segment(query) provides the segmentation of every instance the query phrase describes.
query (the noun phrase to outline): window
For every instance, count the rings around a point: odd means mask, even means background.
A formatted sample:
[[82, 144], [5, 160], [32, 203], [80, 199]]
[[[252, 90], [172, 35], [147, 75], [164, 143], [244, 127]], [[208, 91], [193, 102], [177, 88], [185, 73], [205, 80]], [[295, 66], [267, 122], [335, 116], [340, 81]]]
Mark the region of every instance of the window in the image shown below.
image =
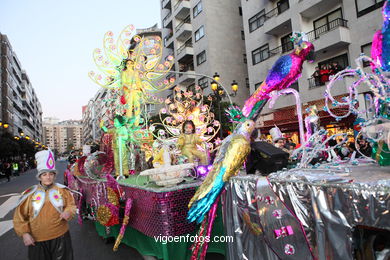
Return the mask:
[[[361, 53], [364, 53], [365, 55], [370, 57], [371, 55], [371, 51], [372, 43], [367, 43], [369, 44], [366, 44], [362, 46], [361, 47]], [[363, 64], [364, 67], [366, 67], [370, 65], [370, 62], [366, 61], [364, 61]]]
[[326, 33], [326, 32], [335, 28], [340, 25], [344, 25], [345, 24], [341, 22], [343, 17], [341, 8], [336, 10], [318, 19], [313, 22], [315, 33], [315, 38], [317, 38], [322, 34]]
[[255, 86], [255, 90], [259, 89], [257, 88], [264, 82], [258, 82], [260, 83], [256, 83]]
[[244, 31], [241, 31], [241, 36], [242, 40], [245, 40], [245, 35]]
[[242, 16], [242, 7], [240, 5], [239, 10], [239, 15]]
[[289, 1], [287, 0], [282, 0], [277, 3], [278, 14], [280, 14], [289, 9]]
[[195, 33], [195, 42], [199, 41], [204, 35], [204, 26], [201, 26]]
[[194, 6], [193, 11], [193, 17], [195, 18], [198, 14], [202, 12], [202, 5], [201, 0], [199, 3]]
[[197, 65], [199, 65], [205, 62], [206, 60], [206, 51], [203, 51], [196, 56], [197, 61]]
[[282, 53], [292, 50], [294, 47], [294, 45], [292, 41], [291, 40], [292, 33], [289, 33], [289, 34], [281, 38], [282, 52]]
[[362, 16], [374, 10], [382, 7], [385, 1], [383, 0], [355, 0], [355, 1], [357, 16], [358, 17]]
[[198, 85], [203, 89], [207, 88], [208, 86], [208, 79], [205, 77], [203, 77], [198, 80]]
[[253, 51], [252, 52], [252, 59], [253, 65], [260, 63], [260, 62], [265, 60], [269, 58], [269, 45], [267, 44]]
[[249, 25], [249, 31], [252, 32], [263, 25], [265, 21], [265, 11], [264, 9], [258, 13], [254, 16], [249, 19], [248, 21]]
[[250, 88], [250, 85], [249, 78], [246, 78], [245, 81], [246, 87], [249, 88]]
[[247, 64], [247, 55], [245, 54], [243, 54], [243, 58], [244, 64]]

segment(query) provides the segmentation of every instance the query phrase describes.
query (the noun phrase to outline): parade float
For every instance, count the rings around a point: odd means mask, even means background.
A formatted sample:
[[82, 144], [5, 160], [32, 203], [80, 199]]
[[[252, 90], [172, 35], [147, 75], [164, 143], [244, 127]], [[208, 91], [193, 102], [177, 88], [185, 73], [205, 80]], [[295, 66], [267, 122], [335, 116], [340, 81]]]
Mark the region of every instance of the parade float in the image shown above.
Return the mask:
[[[137, 35], [133, 26], [128, 26], [121, 32], [116, 41], [112, 32], [106, 33], [103, 42], [103, 49], [94, 50], [94, 60], [102, 75], [91, 71], [89, 75], [94, 82], [107, 89], [107, 93], [103, 101], [108, 109], [100, 121], [100, 126], [103, 131], [100, 151], [81, 158], [69, 168], [66, 174], [69, 187], [82, 193], [82, 197], [77, 196], [80, 224], [87, 216], [95, 221], [98, 234], [102, 237], [113, 237], [117, 239], [113, 250], [117, 250], [121, 242], [135, 248], [143, 255], [150, 255], [163, 259], [171, 259], [179, 255], [192, 255], [188, 248], [192, 244], [183, 240], [172, 243], [166, 243], [167, 236], [195, 234], [196, 224], [187, 222], [188, 203], [208, 170], [207, 163], [221, 141], [216, 136], [221, 127], [219, 121], [215, 119], [211, 106], [211, 100], [203, 95], [203, 90], [197, 86], [190, 90], [182, 90], [178, 87], [173, 88], [174, 78], [166, 79], [173, 63], [172, 55], [163, 60], [161, 38], [157, 36]], [[147, 104], [159, 104], [160, 108], [158, 116], [159, 120], [153, 122], [146, 111]], [[189, 121], [193, 123], [190, 144], [183, 138], [184, 124]], [[210, 252], [225, 254], [224, 244], [215, 243], [210, 246]], [[163, 99], [156, 95], [166, 90], [170, 90], [170, 97]], [[223, 235], [221, 217], [215, 233]], [[162, 240], [156, 241], [159, 236]]]
[[[373, 157], [355, 158], [355, 154], [347, 160], [338, 160], [329, 141], [339, 136], [331, 136], [317, 125], [316, 107], [310, 108], [309, 115], [303, 120], [299, 93], [288, 87], [300, 77], [304, 61], [313, 61], [314, 45], [301, 33], [294, 33], [293, 37], [296, 47], [293, 52], [278, 59], [262, 84], [245, 103], [243, 108], [231, 107], [228, 113], [236, 124], [233, 133], [223, 140], [214, 138], [220, 127], [199, 88], [192, 91], [175, 88], [173, 96], [165, 101], [152, 97], [156, 93], [172, 87], [175, 80], [165, 78], [172, 65], [172, 58], [162, 61], [160, 39], [154, 38], [153, 48], [144, 48], [149, 41], [147, 37], [133, 36], [130, 29], [124, 33], [128, 40], [117, 40], [122, 46], [114, 45], [111, 32], [106, 35], [104, 54], [115, 57], [104, 58], [101, 51], [96, 51], [97, 63], [107, 76], [102, 84], [102, 77], [92, 73], [90, 75], [96, 82], [109, 89], [111, 98], [106, 100], [112, 111], [100, 125], [104, 131], [102, 151], [80, 159], [67, 173], [69, 187], [84, 194], [77, 197], [80, 212], [79, 219], [88, 214], [95, 221], [98, 234], [103, 237], [116, 237], [115, 251], [121, 242], [135, 248], [142, 254], [164, 259], [205, 259], [207, 251], [221, 253], [229, 259], [369, 259], [385, 257], [390, 248], [385, 239], [381, 248], [372, 249], [375, 238], [367, 238], [365, 230], [371, 230], [386, 237], [390, 229], [389, 216], [390, 173], [389, 147], [390, 139], [389, 122], [390, 87], [389, 79], [388, 0], [383, 11], [385, 20], [382, 30], [374, 36], [372, 57], [362, 55], [357, 60], [357, 67], [338, 72], [331, 80], [324, 95], [326, 102], [326, 110], [338, 120], [353, 113], [358, 117], [363, 114], [370, 116], [361, 120], [361, 135], [374, 144]], [[254, 122], [267, 102], [272, 107], [278, 96], [292, 93], [296, 99], [301, 145], [291, 156], [298, 162], [294, 169], [279, 171], [266, 177], [254, 175], [246, 176], [239, 174], [251, 147], [250, 135], [254, 129]], [[202, 159], [191, 161], [180, 148], [180, 136], [187, 120], [191, 120], [201, 141], [196, 144], [196, 149], [206, 154], [209, 164], [197, 167]], [[159, 236], [186, 236], [211, 237], [224, 234], [234, 237], [233, 243], [215, 243], [206, 241], [164, 242], [154, 240]], [[148, 99], [165, 104], [160, 111], [160, 122], [150, 124], [142, 108]], [[342, 101], [332, 97], [334, 82], [346, 76], [356, 78]], [[367, 112], [358, 110], [357, 89], [363, 84], [369, 86], [372, 94], [368, 98], [372, 105]], [[348, 107], [348, 115], [336, 115], [331, 110], [339, 106]], [[313, 159], [327, 153], [328, 163], [312, 165]], [[372, 73], [363, 68], [363, 61], [371, 61]], [[208, 155], [216, 151], [214, 160]], [[139, 166], [149, 159], [149, 165]], [[339, 134], [345, 140], [347, 135]]]

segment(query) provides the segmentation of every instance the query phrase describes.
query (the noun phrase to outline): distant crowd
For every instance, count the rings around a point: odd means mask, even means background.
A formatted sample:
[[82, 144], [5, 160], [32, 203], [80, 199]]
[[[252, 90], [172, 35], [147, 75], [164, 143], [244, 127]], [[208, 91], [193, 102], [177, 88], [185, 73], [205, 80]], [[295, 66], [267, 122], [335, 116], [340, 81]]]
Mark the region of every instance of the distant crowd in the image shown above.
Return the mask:
[[21, 172], [22, 173], [30, 169], [36, 168], [35, 167], [35, 163], [33, 158], [27, 160], [7, 159], [1, 159], [0, 162], [0, 177], [6, 176], [8, 183], [10, 180], [12, 175], [13, 176], [19, 176]]

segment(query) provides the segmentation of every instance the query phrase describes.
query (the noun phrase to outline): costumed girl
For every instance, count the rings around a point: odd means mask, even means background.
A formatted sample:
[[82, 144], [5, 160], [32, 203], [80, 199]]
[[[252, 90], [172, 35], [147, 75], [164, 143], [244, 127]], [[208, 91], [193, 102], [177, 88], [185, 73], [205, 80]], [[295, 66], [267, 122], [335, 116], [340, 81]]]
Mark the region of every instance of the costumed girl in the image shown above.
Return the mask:
[[182, 134], [179, 136], [178, 141], [178, 147], [181, 151], [182, 155], [187, 156], [190, 163], [194, 162], [194, 159], [197, 158], [200, 160], [200, 164], [205, 165], [207, 164], [207, 158], [205, 153], [198, 150], [196, 145], [199, 144], [199, 145], [203, 143], [203, 142], [199, 136], [195, 132], [195, 126], [192, 120], [187, 120], [183, 123], [183, 127]]
[[135, 124], [137, 127], [139, 123], [139, 119], [141, 112], [141, 106], [144, 102], [144, 98], [145, 94], [142, 89], [142, 83], [139, 77], [137, 76], [138, 72], [134, 68], [134, 61], [129, 59], [126, 61], [126, 65], [123, 71], [121, 76], [124, 95], [127, 105], [126, 113], [126, 117], [130, 118], [133, 117], [133, 109], [134, 111], [134, 116], [136, 119]]
[[13, 219], [14, 229], [18, 236], [22, 237], [25, 245], [28, 246], [28, 258], [37, 260], [46, 259], [54, 259], [69, 260], [73, 259], [73, 252], [69, 230], [68, 221], [76, 214], [76, 207], [73, 196], [66, 186], [54, 182], [56, 175], [55, 162], [53, 154], [49, 149], [36, 153], [35, 158], [37, 162], [37, 168], [38, 172], [36, 176], [40, 182], [23, 192], [15, 211]]

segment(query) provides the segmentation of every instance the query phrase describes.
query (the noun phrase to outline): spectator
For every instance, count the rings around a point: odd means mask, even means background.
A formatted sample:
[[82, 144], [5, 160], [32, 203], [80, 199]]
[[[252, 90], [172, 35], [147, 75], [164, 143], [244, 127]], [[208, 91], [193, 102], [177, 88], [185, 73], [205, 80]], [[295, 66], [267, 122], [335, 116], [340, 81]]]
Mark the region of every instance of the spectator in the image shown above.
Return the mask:
[[314, 78], [315, 86], [319, 86], [323, 84], [321, 84], [321, 79], [320, 70], [318, 66], [316, 66], [315, 69], [314, 73], [312, 74], [312, 78]]
[[[371, 157], [372, 152], [372, 148], [369, 143], [368, 143], [366, 139], [362, 138], [358, 140], [358, 148], [360, 152], [364, 155], [368, 157]], [[357, 158], [363, 156], [359, 153], [357, 153]]]
[[320, 77], [321, 85], [323, 85], [327, 82], [329, 81], [330, 70], [330, 66], [328, 64], [324, 64], [321, 66], [320, 73]]
[[3, 171], [7, 178], [8, 182], [10, 182], [10, 177], [12, 173], [12, 169], [11, 164], [7, 161], [6, 160], [3, 164]]
[[342, 70], [342, 69], [338, 62], [336, 61], [332, 63], [331, 70], [331, 75], [334, 75], [338, 73], [338, 72]]

